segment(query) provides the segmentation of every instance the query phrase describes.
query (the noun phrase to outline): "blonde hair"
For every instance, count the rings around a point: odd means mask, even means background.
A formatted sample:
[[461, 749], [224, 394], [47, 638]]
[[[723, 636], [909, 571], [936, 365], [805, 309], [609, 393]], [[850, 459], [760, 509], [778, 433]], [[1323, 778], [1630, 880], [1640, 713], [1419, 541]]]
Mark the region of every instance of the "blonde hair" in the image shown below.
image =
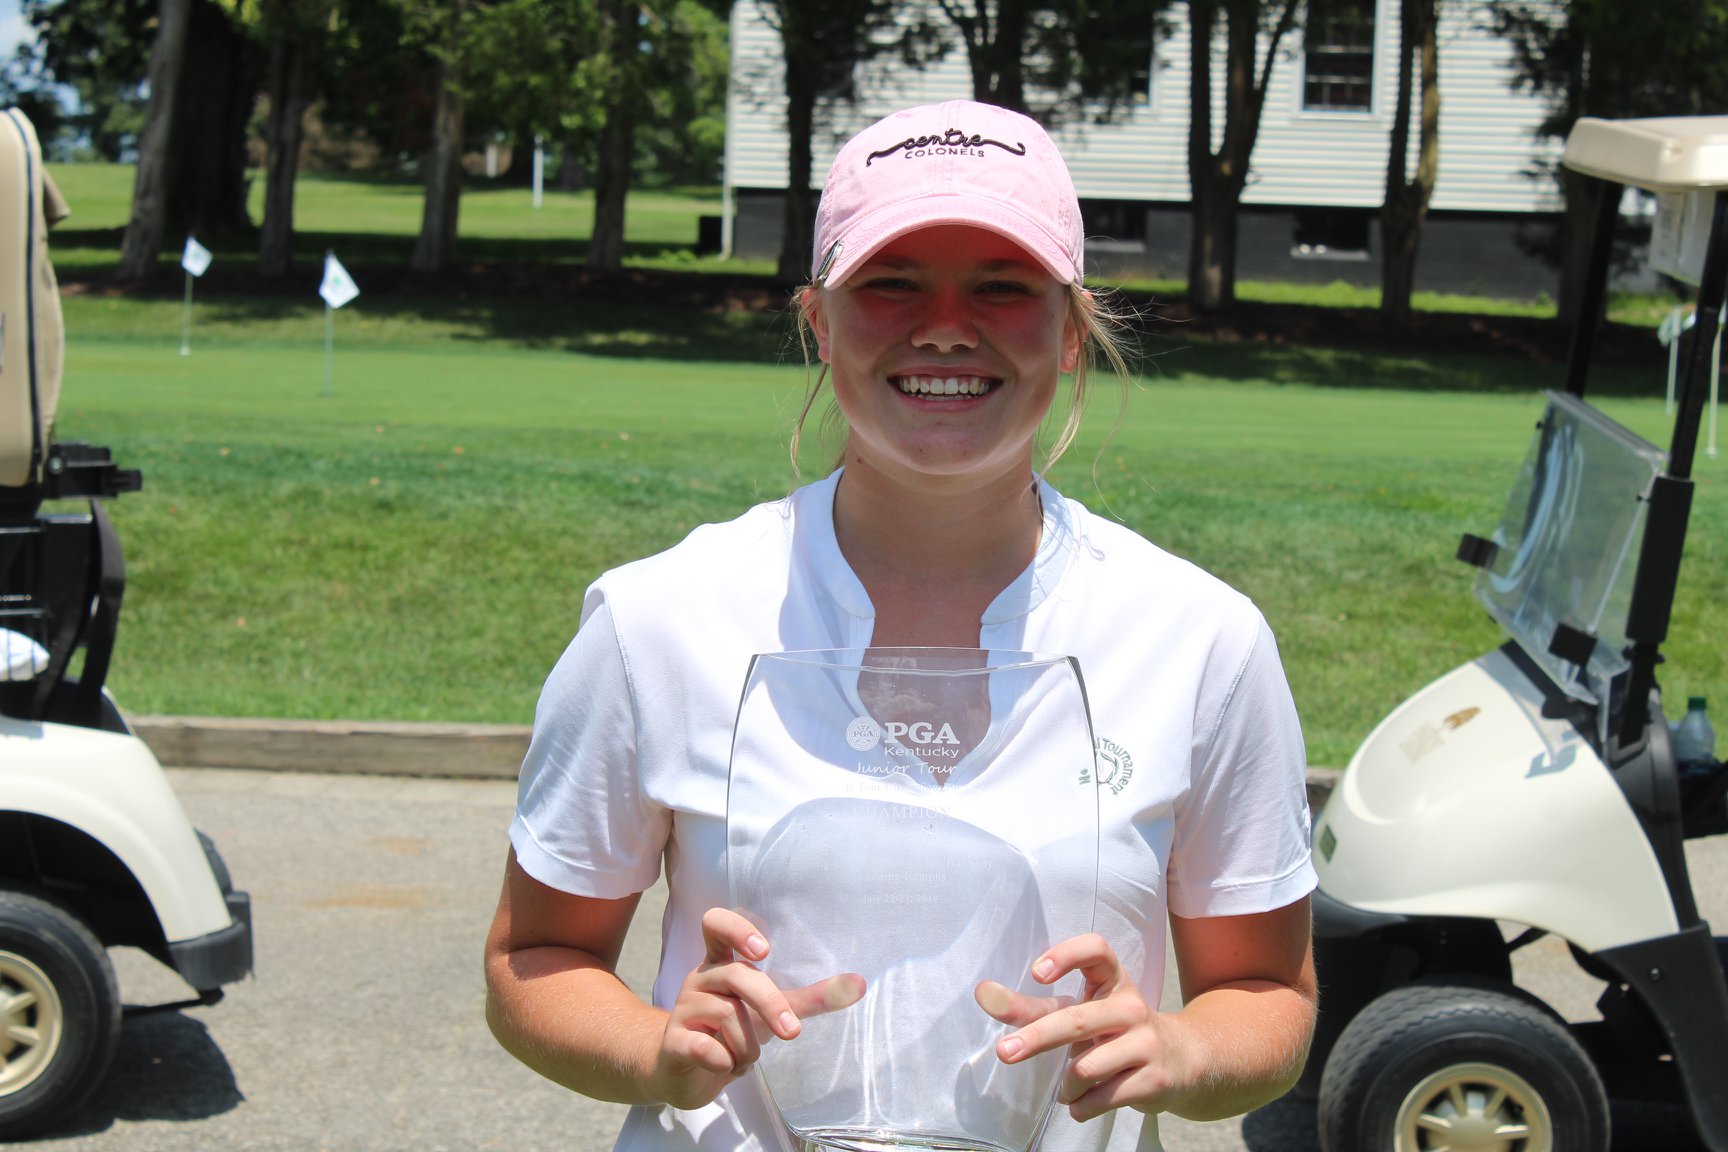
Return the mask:
[[[1069, 284], [1068, 321], [1080, 337], [1079, 354], [1070, 389], [1067, 415], [1045, 454], [1039, 471], [1048, 471], [1071, 446], [1080, 428], [1087, 400], [1090, 369], [1101, 359], [1117, 377], [1120, 387], [1119, 425], [1133, 375], [1129, 362], [1133, 349], [1128, 323], [1131, 314], [1108, 289], [1087, 289], [1078, 284]], [[805, 397], [793, 428], [789, 450], [794, 476], [799, 475], [799, 455], [805, 423], [822, 393], [829, 366], [812, 358], [813, 327], [810, 315], [818, 285], [809, 284], [795, 291], [792, 301], [800, 347], [805, 361], [808, 382]], [[824, 440], [836, 435], [842, 442], [834, 467], [843, 463], [845, 420], [831, 394], [818, 431]]]

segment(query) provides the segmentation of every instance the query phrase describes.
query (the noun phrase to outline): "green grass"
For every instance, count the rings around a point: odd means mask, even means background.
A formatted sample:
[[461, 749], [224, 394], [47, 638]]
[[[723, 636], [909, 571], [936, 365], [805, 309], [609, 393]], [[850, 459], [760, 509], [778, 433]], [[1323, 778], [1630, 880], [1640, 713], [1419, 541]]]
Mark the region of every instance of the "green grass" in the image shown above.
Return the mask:
[[[145, 491], [113, 502], [132, 577], [112, 685], [131, 710], [162, 713], [527, 722], [540, 683], [574, 628], [583, 588], [601, 569], [673, 544], [692, 527], [784, 493], [794, 483], [784, 450], [804, 372], [784, 359], [785, 325], [779, 318], [669, 316], [638, 309], [480, 301], [400, 301], [384, 312], [362, 303], [338, 314], [333, 397], [323, 397], [322, 313], [272, 302], [200, 305], [192, 356], [178, 356], [178, 302], [77, 298], [67, 301], [68, 367], [60, 433], [104, 442], [146, 475]], [[1498, 642], [1452, 553], [1460, 531], [1487, 531], [1497, 519], [1538, 410], [1537, 389], [1558, 384], [1559, 371], [1505, 360], [1421, 360], [1343, 352], [1179, 343], [1160, 339], [1114, 434], [1115, 398], [1100, 393], [1080, 443], [1052, 472], [1062, 489], [1231, 581], [1256, 599], [1277, 631], [1315, 763], [1340, 764], [1384, 712], [1426, 681]], [[1671, 699], [1699, 692], [1726, 702], [1728, 462], [1699, 455], [1692, 533], [1664, 678]], [[1606, 372], [1604, 408], [1664, 444], [1659, 380]], [[814, 476], [828, 452], [812, 444], [804, 466]]]
[[[303, 260], [314, 260], [333, 247], [347, 261], [407, 261], [420, 228], [424, 189], [417, 181], [362, 178], [303, 175], [296, 186], [296, 252]], [[534, 208], [530, 189], [469, 177], [461, 198], [459, 225], [463, 258], [578, 263], [584, 260], [593, 222], [593, 192], [544, 191], [539, 209]], [[128, 217], [132, 186], [131, 165], [93, 164], [56, 165], [51, 171], [74, 213], [55, 233], [54, 261], [60, 267], [101, 268], [117, 265], [120, 236]], [[632, 191], [627, 204], [626, 233], [629, 263], [652, 267], [701, 267], [722, 262], [694, 256], [699, 215], [719, 213], [719, 189]], [[216, 241], [210, 243], [219, 260], [252, 261], [257, 253], [250, 243]], [[249, 209], [254, 222], [262, 219], [263, 175], [253, 172]], [[724, 261], [728, 270], [772, 271], [766, 267]], [[179, 262], [178, 239], [162, 257], [168, 265]]]

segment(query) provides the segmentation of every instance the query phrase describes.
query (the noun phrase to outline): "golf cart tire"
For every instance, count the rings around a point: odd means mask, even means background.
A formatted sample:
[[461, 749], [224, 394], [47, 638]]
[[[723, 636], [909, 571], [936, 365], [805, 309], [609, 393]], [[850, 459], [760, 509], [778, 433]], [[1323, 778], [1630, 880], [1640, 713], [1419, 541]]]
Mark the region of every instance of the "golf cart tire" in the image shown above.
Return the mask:
[[81, 1105], [102, 1078], [113, 1058], [121, 1028], [121, 1005], [115, 973], [104, 947], [80, 920], [55, 903], [18, 891], [0, 889], [0, 1142], [32, 1136], [63, 1121]]
[[1324, 1068], [1317, 1107], [1319, 1142], [1323, 1152], [1409, 1152], [1447, 1148], [1445, 1126], [1460, 1118], [1457, 1144], [1477, 1148], [1500, 1124], [1520, 1125], [1529, 1133], [1522, 1144], [1509, 1139], [1506, 1146], [1524, 1152], [1607, 1152], [1609, 1145], [1608, 1097], [1594, 1065], [1561, 1020], [1542, 1003], [1513, 989], [1474, 983], [1437, 982], [1405, 985], [1373, 1001], [1344, 1029]]

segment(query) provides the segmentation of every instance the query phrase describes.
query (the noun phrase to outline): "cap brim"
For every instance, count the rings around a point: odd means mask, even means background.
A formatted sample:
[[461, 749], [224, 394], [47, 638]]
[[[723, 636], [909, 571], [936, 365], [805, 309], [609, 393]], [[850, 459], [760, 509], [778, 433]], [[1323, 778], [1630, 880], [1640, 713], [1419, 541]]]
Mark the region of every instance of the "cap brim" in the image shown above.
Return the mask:
[[1078, 262], [1064, 245], [1011, 206], [987, 197], [944, 195], [897, 204], [857, 222], [835, 241], [839, 250], [821, 254], [826, 263], [816, 278], [827, 287], [838, 286], [881, 248], [900, 237], [925, 228], [949, 225], [981, 228], [999, 234], [1025, 250], [1061, 284], [1079, 283], [1083, 274]]

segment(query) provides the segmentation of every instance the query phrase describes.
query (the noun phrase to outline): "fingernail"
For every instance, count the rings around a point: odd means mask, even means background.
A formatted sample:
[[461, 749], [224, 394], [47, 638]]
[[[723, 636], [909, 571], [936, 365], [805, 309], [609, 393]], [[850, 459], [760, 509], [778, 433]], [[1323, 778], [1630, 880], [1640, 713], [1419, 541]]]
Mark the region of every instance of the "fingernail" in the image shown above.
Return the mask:
[[746, 951], [753, 957], [759, 957], [765, 955], [768, 950], [768, 945], [765, 939], [757, 934], [752, 934], [745, 942]]
[[1048, 959], [1042, 959], [1033, 966], [1032, 972], [1039, 980], [1048, 980], [1055, 974], [1056, 967], [1053, 961]]
[[1023, 1042], [1019, 1037], [1011, 1036], [1001, 1041], [999, 1045], [999, 1052], [1003, 1060], [1012, 1060], [1020, 1054], [1024, 1047]]
[[782, 1032], [789, 1038], [800, 1030], [800, 1022], [792, 1012], [786, 1011], [779, 1016], [779, 1022]]

